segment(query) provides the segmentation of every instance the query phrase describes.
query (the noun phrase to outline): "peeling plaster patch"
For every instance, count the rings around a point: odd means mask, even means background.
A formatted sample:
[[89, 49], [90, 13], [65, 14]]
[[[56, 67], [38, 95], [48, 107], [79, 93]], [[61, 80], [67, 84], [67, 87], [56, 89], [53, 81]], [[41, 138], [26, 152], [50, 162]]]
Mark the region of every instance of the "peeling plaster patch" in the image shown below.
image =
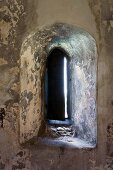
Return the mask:
[[106, 164], [104, 169], [107, 170], [113, 170], [113, 159], [109, 158], [106, 159]]
[[111, 166], [111, 162], [108, 158], [105, 164], [104, 163], [97, 166], [96, 163], [96, 161], [94, 160], [90, 160], [91, 165], [90, 169], [93, 170], [112, 170]]
[[[0, 9], [0, 47], [1, 55], [3, 55], [4, 59], [8, 61], [8, 63], [12, 64], [16, 63], [19, 56], [19, 52], [21, 43], [21, 39], [24, 32], [25, 27], [24, 18], [25, 14], [24, 9], [23, 0], [11, 0], [13, 1], [8, 0], [4, 2]], [[22, 30], [21, 33], [19, 31], [20, 25]], [[18, 35], [20, 36], [17, 36]]]
[[107, 21], [105, 20], [102, 22], [106, 28], [107, 25]]
[[3, 65], [7, 65], [8, 64], [7, 61], [2, 58], [0, 58], [0, 66]]
[[11, 67], [8, 63], [4, 58], [0, 58], [0, 90], [0, 105], [4, 105], [6, 110], [6, 114], [4, 122], [4, 128], [6, 129], [10, 129], [15, 132], [19, 131], [18, 130], [18, 119], [19, 109], [18, 105], [20, 104], [16, 103], [19, 101], [19, 93], [20, 89], [19, 76], [19, 71], [18, 67]]
[[109, 124], [107, 127], [107, 137], [113, 138], [113, 121], [110, 123]]
[[107, 138], [107, 156], [111, 157], [112, 159], [113, 157], [113, 137], [111, 138]]
[[27, 92], [27, 90], [23, 92], [25, 93], [22, 94], [21, 100], [21, 104], [24, 108], [25, 110], [26, 108], [30, 103], [30, 102], [33, 98], [33, 93], [31, 91]]
[[29, 170], [27, 169], [31, 170], [30, 156], [30, 151], [26, 149], [20, 148], [22, 147], [18, 145], [18, 141], [16, 140], [18, 140], [16, 135], [11, 129], [11, 128], [6, 129], [6, 126], [4, 131], [4, 129], [0, 129], [0, 170], [13, 170], [22, 169]]
[[0, 102], [1, 105], [5, 105], [6, 111], [6, 116], [4, 121], [5, 129], [9, 129], [14, 132], [18, 132], [18, 120], [19, 108], [17, 102], [19, 102], [20, 83], [19, 82], [19, 68], [17, 64], [15, 67], [15, 61], [19, 62], [18, 61], [17, 59], [19, 55], [18, 54], [19, 50], [20, 36], [19, 37], [19, 41], [17, 42], [18, 36], [17, 38], [19, 24], [22, 24], [22, 22], [24, 15], [24, 10], [23, 1], [21, 0], [18, 1], [14, 0], [6, 0], [8, 1], [0, 2], [0, 50], [1, 54], [0, 63]]
[[[2, 20], [0, 21], [1, 35], [2, 43], [6, 45], [9, 43], [9, 36], [13, 36], [14, 37], [16, 33], [15, 30], [15, 28], [17, 24], [20, 19], [21, 18], [19, 17], [24, 15], [24, 9], [22, 5], [21, 3], [21, 5], [19, 4], [21, 1], [18, 3], [18, 2], [14, 0], [11, 2], [7, 1], [7, 6], [2, 7], [0, 10], [0, 14], [2, 14], [0, 18]], [[14, 38], [12, 43], [16, 43], [14, 41]]]
[[10, 32], [9, 32], [11, 28], [11, 27], [10, 23], [6, 23], [6, 22], [2, 20], [0, 23], [0, 31], [1, 35], [0, 33], [1, 40], [6, 46], [8, 43], [8, 36]]
[[28, 150], [23, 150], [25, 149], [21, 150], [22, 149], [18, 150], [11, 161], [11, 165], [10, 165], [12, 170], [18, 170], [16, 169], [22, 170], [20, 169], [24, 170], [28, 170], [29, 169], [30, 170], [31, 168], [30, 158], [30, 154]]
[[11, 102], [10, 100], [6, 105], [6, 114], [4, 124], [5, 129], [9, 129], [9, 128], [14, 132], [18, 132], [18, 127], [19, 129], [18, 125], [19, 111], [19, 104], [17, 103], [13, 103], [13, 101]]
[[110, 20], [110, 24], [112, 28], [113, 26], [113, 20]]
[[103, 165], [96, 166], [96, 161], [92, 161], [91, 170], [108, 170], [110, 169], [105, 169], [105, 166]]
[[19, 72], [18, 67], [9, 68], [11, 67], [7, 64], [3, 64], [5, 65], [1, 65], [0, 70], [1, 74], [0, 75], [0, 94], [1, 96], [0, 103], [5, 104], [5, 102], [11, 99], [13, 99], [17, 101], [18, 99], [17, 97], [19, 93], [19, 84], [18, 80], [19, 82], [19, 78], [18, 76]]

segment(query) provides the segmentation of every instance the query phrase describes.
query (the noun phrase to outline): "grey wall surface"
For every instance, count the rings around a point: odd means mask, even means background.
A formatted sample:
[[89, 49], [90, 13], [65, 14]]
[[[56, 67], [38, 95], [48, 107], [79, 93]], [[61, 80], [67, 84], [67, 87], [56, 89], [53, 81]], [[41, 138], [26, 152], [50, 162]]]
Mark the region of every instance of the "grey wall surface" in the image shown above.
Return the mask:
[[[41, 0], [28, 1], [24, 0], [6, 0], [4, 1], [0, 1], [0, 82], [0, 105], [6, 109], [6, 116], [4, 122], [4, 129], [0, 129], [0, 169], [5, 170], [17, 169], [42, 170], [48, 169], [49, 170], [58, 169], [83, 170], [113, 170], [113, 98], [112, 94], [113, 88], [113, 43], [112, 39], [113, 33], [113, 4], [112, 0], [95, 0], [97, 1], [89, 0], [61, 0], [55, 1], [49, 0], [45, 1]], [[21, 45], [26, 36], [37, 28], [55, 23], [56, 22], [61, 22], [70, 24], [81, 27], [92, 35], [96, 40], [98, 50], [97, 95], [97, 130], [98, 134], [97, 141], [97, 148], [91, 150], [71, 149], [56, 147], [45, 146], [40, 144], [30, 143], [33, 145], [23, 146], [18, 143], [19, 125], [19, 114], [20, 110], [19, 105], [20, 77], [19, 79], [20, 71], [20, 53]]]

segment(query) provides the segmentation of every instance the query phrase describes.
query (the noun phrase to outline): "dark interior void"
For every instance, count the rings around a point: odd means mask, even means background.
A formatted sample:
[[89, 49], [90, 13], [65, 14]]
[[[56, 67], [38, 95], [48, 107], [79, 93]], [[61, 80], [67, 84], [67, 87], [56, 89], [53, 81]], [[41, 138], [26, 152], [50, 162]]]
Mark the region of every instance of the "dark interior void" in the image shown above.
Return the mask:
[[[46, 69], [45, 82], [45, 89], [46, 107], [46, 116], [50, 124], [55, 124], [56, 122], [59, 124], [65, 124], [62, 122], [66, 121], [65, 122], [69, 123], [70, 117], [69, 104], [68, 98], [69, 94], [68, 87], [69, 86], [68, 79], [68, 61], [67, 56], [64, 52], [59, 49], [55, 48], [49, 55], [47, 61]], [[65, 89], [68, 92], [66, 93], [65, 94]], [[51, 121], [53, 120], [58, 120], [56, 121]]]

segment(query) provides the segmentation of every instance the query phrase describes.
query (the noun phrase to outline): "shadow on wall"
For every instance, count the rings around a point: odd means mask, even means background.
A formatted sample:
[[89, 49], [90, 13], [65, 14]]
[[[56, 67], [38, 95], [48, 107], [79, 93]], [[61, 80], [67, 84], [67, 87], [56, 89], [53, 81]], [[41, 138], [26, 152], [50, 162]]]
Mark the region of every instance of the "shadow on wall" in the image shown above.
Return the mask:
[[[44, 123], [46, 128], [45, 127], [43, 134], [46, 130], [46, 136], [49, 132], [53, 133], [52, 138], [56, 140], [60, 138], [60, 141], [69, 143], [68, 140], [73, 138], [73, 142], [77, 138], [90, 144], [91, 147], [95, 147], [97, 138], [97, 131], [96, 108], [96, 86], [97, 62], [96, 64], [97, 56], [97, 52], [96, 43], [93, 37], [87, 32], [80, 28], [71, 25], [60, 23], [59, 23], [40, 29], [28, 36], [23, 43], [21, 53], [21, 94], [20, 117], [20, 142], [22, 143], [38, 135], [40, 128]], [[70, 107], [72, 126], [70, 124], [68, 128], [72, 130], [71, 136], [67, 135], [67, 131], [65, 126], [61, 128], [62, 133], [58, 136], [59, 135], [53, 135], [58, 133], [58, 128], [62, 127], [59, 125], [57, 127], [55, 126], [48, 125], [45, 116], [45, 110], [44, 103], [45, 99], [44, 90], [44, 84], [46, 64], [47, 58], [50, 52], [56, 48], [61, 49], [66, 53], [69, 58], [69, 73], [71, 82], [69, 87]], [[85, 145], [84, 147], [89, 147]]]

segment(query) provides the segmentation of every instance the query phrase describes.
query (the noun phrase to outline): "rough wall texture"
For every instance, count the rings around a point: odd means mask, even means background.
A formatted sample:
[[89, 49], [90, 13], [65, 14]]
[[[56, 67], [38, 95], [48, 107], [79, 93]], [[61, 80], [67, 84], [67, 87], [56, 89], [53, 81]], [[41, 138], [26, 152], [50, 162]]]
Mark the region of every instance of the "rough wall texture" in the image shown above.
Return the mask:
[[[4, 122], [4, 129], [0, 129], [0, 170], [17, 170], [15, 169], [44, 170], [46, 169], [51, 170], [55, 169], [86, 170], [113, 170], [113, 99], [112, 95], [113, 87], [113, 43], [112, 39], [113, 33], [113, 0], [70, 0], [72, 1], [64, 0], [55, 1], [51, 0], [44, 1], [40, 0], [29, 1], [23, 0], [1, 0], [0, 3], [0, 74], [0, 105], [6, 109], [6, 116]], [[27, 33], [33, 30], [38, 26], [47, 25], [56, 22], [63, 22], [79, 26], [88, 31], [97, 41], [99, 57], [98, 62], [97, 101], [98, 113], [98, 141], [97, 148], [92, 150], [86, 150], [58, 148], [34, 144], [28, 147], [19, 145], [17, 136], [18, 136], [19, 95], [20, 84], [19, 77], [19, 56], [22, 40]]]

